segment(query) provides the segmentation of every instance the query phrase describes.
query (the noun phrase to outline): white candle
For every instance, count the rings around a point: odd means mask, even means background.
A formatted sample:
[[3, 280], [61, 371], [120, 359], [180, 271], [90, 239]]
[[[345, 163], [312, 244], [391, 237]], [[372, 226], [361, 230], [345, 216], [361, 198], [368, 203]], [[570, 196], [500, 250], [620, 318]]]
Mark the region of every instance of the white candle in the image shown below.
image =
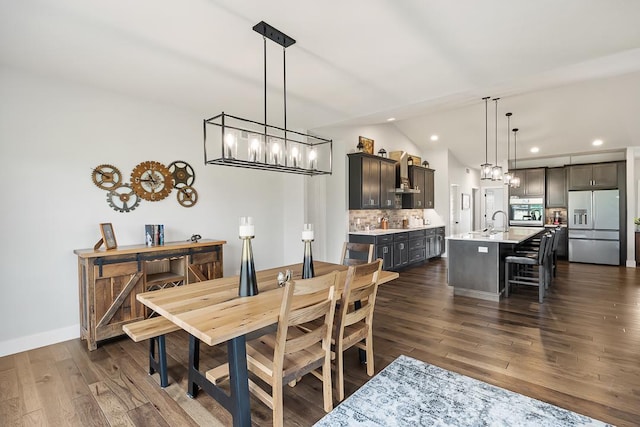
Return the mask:
[[239, 237], [251, 237], [255, 236], [253, 221], [253, 217], [241, 217], [240, 220], [239, 233]]
[[310, 240], [314, 240], [314, 233], [312, 224], [305, 224], [303, 228], [302, 235], [302, 240], [305, 241]]

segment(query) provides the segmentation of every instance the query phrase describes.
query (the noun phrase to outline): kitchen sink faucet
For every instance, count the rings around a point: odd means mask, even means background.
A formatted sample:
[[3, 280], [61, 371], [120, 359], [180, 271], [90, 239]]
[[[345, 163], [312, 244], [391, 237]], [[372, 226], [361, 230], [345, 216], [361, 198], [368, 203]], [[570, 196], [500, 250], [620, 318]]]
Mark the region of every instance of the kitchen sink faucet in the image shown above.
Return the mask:
[[492, 216], [492, 222], [495, 221], [496, 215], [500, 213], [504, 215], [505, 220], [504, 221], [504, 232], [508, 232], [509, 231], [508, 220], [507, 214], [503, 211], [502, 210], [498, 210], [494, 212]]

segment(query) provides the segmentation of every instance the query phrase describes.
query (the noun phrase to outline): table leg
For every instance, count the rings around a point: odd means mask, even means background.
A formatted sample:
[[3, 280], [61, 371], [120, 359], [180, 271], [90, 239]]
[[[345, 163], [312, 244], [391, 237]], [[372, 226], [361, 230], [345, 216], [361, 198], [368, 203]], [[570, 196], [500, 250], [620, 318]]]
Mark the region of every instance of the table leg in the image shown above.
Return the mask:
[[193, 398], [197, 398], [198, 386], [197, 379], [199, 372], [199, 365], [200, 341], [192, 335], [190, 335], [189, 342], [189, 370], [188, 389], [187, 393], [189, 397]]
[[226, 395], [225, 391], [209, 381], [203, 373], [199, 371], [199, 353], [200, 341], [190, 334], [189, 349], [189, 374], [187, 395], [195, 399], [200, 388], [216, 400], [233, 415], [233, 427], [251, 427], [250, 398], [248, 380], [248, 374], [246, 354], [246, 339], [244, 335], [227, 341], [229, 369], [230, 395]]
[[231, 411], [233, 416], [233, 426], [251, 426], [250, 396], [248, 382], [248, 373], [246, 351], [246, 339], [244, 335], [228, 341], [228, 353], [230, 386], [230, 395], [233, 408]]

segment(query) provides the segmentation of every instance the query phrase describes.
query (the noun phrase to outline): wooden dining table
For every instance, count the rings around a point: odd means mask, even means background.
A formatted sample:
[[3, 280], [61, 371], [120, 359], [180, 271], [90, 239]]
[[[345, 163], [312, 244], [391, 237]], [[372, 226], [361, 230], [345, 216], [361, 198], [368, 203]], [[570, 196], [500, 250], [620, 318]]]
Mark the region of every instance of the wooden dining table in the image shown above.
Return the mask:
[[[137, 300], [189, 333], [189, 369], [187, 394], [195, 399], [199, 387], [215, 399], [233, 415], [233, 426], [251, 426], [250, 401], [246, 352], [246, 335], [277, 323], [284, 288], [278, 286], [277, 278], [278, 272], [292, 271], [292, 279], [301, 279], [302, 264], [295, 264], [256, 272], [259, 294], [242, 298], [238, 294], [239, 276], [227, 277], [176, 287], [137, 294]], [[199, 363], [200, 341], [210, 346], [227, 342], [229, 369], [230, 390], [229, 394], [206, 378], [205, 372], [200, 370]], [[338, 291], [342, 290], [345, 282], [347, 267], [339, 264], [314, 261], [315, 276], [327, 274], [337, 270], [340, 274]], [[399, 277], [398, 272], [382, 271], [378, 281], [381, 285]]]

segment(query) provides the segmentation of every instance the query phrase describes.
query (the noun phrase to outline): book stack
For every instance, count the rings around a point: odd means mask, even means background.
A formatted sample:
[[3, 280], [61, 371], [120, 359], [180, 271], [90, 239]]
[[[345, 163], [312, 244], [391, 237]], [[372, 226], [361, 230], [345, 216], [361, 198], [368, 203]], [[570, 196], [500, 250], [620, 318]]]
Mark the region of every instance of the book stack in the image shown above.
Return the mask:
[[159, 224], [153, 225], [146, 224], [145, 227], [145, 241], [147, 246], [156, 246], [164, 244], [164, 225]]

